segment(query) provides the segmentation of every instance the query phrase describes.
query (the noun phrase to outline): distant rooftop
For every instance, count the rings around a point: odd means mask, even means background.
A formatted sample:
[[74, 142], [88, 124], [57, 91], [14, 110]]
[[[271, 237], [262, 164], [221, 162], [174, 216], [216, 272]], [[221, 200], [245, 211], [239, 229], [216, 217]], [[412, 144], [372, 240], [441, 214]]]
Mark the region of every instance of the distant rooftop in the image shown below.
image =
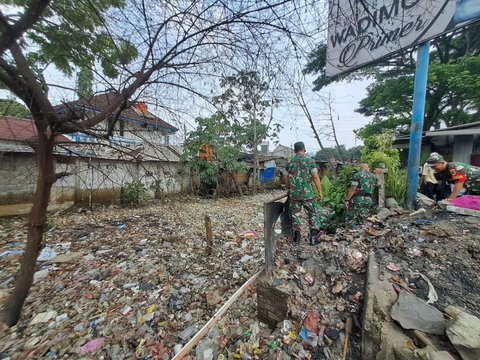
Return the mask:
[[[0, 118], [0, 140], [14, 141], [19, 142], [36, 142], [38, 133], [33, 120], [28, 119], [24, 119], [13, 117], [8, 116], [4, 116]], [[69, 139], [62, 135], [58, 135], [55, 140], [58, 142], [69, 142]]]
[[[178, 131], [177, 128], [161, 119], [148, 111], [148, 107], [145, 103], [136, 101], [128, 101], [125, 109], [121, 113], [119, 119], [140, 125], [144, 127], [161, 130], [172, 134]], [[59, 112], [74, 111], [72, 112], [89, 111], [99, 113], [112, 103], [117, 95], [116, 91], [103, 94], [95, 95], [89, 98], [82, 98], [74, 101], [68, 102], [55, 106], [55, 109]]]

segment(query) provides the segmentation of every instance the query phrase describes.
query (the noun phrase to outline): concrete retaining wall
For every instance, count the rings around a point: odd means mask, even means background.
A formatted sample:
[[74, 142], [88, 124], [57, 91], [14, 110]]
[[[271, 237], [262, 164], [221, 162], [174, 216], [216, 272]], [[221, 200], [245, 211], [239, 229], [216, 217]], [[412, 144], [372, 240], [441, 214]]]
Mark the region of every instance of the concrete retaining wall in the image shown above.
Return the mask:
[[406, 346], [411, 340], [396, 323], [394, 323], [390, 316], [391, 308], [396, 301], [398, 296], [389, 281], [390, 274], [381, 272], [373, 252], [369, 256], [366, 287], [362, 331], [362, 360], [413, 360], [414, 356], [413, 351]]
[[[141, 162], [118, 160], [96, 159], [84, 159], [69, 157], [57, 157], [56, 162], [56, 173], [64, 172], [70, 174], [57, 181], [52, 188], [50, 209], [57, 209], [77, 203], [89, 204], [94, 203], [110, 204], [118, 203], [122, 186], [130, 182], [139, 181], [154, 193], [155, 191], [167, 194], [181, 192], [190, 188], [190, 177], [182, 172], [182, 166], [176, 162], [155, 162], [151, 161]], [[0, 156], [0, 216], [26, 214], [30, 210], [37, 178], [37, 168], [34, 154], [5, 153]]]

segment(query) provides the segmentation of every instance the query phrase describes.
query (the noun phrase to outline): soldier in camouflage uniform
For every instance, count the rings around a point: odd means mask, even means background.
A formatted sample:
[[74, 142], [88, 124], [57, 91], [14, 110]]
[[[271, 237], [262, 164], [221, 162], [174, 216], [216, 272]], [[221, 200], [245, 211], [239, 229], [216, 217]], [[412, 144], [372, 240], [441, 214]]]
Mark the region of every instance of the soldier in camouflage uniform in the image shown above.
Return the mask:
[[376, 188], [379, 186], [379, 179], [369, 171], [369, 165], [363, 163], [359, 165], [359, 171], [353, 176], [352, 183], [346, 198], [345, 205], [347, 210], [346, 213], [346, 226], [352, 229], [363, 224], [367, 218], [371, 215], [375, 207], [375, 204], [372, 197]]
[[[321, 229], [325, 228], [331, 216], [330, 211], [321, 207], [318, 200], [323, 200], [323, 192], [317, 168], [313, 159], [306, 155], [303, 142], [298, 142], [294, 144], [295, 156], [291, 159], [286, 168], [286, 172], [284, 175], [284, 181], [289, 191], [289, 198], [294, 242], [299, 242], [301, 237], [300, 229], [301, 225], [301, 212], [303, 207], [308, 215], [308, 222], [310, 230], [310, 236], [309, 240], [310, 244], [314, 245], [318, 243], [318, 236]], [[315, 184], [318, 194], [315, 193], [312, 186], [312, 182]]]
[[465, 163], [457, 162], [446, 162], [442, 156], [438, 154], [434, 154], [428, 158], [427, 163], [429, 165], [439, 174], [445, 174], [447, 181], [454, 184], [454, 188], [451, 194], [448, 198], [448, 200], [452, 200], [458, 197], [463, 190], [468, 194], [476, 194], [480, 195], [480, 168]]

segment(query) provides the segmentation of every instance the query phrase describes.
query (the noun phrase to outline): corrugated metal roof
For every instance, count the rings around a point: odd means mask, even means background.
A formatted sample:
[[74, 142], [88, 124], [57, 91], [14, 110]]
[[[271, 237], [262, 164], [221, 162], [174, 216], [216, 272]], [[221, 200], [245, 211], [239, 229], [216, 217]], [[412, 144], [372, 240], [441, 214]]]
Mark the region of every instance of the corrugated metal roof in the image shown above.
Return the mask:
[[464, 124], [457, 125], [446, 128], [439, 129], [430, 131], [428, 132], [440, 132], [454, 130], [466, 129], [473, 128], [480, 128], [480, 121], [476, 121], [478, 122], [475, 122]]
[[[446, 128], [423, 132], [422, 135], [423, 138], [446, 136], [471, 135], [480, 134], [480, 122], [472, 122], [474, 123], [463, 124]], [[399, 136], [394, 139], [393, 144], [396, 145], [407, 143], [409, 142], [410, 136], [408, 135], [402, 135], [404, 136]]]
[[446, 136], [455, 135], [453, 136], [465, 135], [469, 135], [480, 134], [480, 127], [476, 128], [472, 128], [452, 129], [447, 129], [440, 131], [429, 131], [425, 133], [424, 137], [431, 137]]

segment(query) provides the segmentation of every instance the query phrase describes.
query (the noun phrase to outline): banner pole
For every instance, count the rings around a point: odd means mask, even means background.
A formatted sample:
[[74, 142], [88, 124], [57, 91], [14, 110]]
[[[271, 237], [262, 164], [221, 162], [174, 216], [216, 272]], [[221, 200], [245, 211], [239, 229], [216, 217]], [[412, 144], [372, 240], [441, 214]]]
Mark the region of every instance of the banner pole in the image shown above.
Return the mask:
[[406, 207], [414, 210], [419, 180], [419, 175], [418, 173], [420, 162], [423, 128], [425, 109], [426, 91], [428, 75], [430, 41], [427, 41], [419, 46], [417, 53], [417, 61], [415, 75], [413, 101], [412, 118], [410, 132], [407, 183], [407, 198]]

